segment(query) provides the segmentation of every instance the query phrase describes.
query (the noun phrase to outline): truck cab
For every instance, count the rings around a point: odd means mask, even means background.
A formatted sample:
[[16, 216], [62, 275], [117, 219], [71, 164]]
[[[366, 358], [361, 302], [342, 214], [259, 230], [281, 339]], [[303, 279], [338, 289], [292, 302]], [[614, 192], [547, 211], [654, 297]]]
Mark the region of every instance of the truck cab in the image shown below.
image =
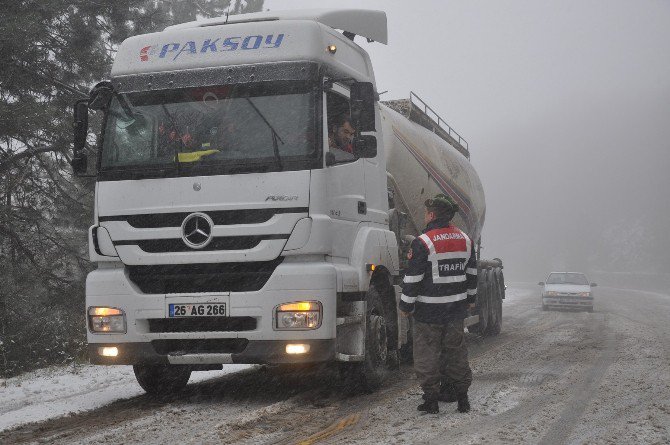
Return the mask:
[[[100, 110], [104, 117], [97, 152], [94, 222], [89, 231], [90, 258], [98, 267], [87, 276], [86, 295], [89, 353], [93, 364], [133, 364], [140, 385], [150, 393], [183, 388], [193, 370], [216, 369], [227, 363], [284, 363], [346, 362], [372, 386], [379, 385], [386, 371], [386, 361], [398, 346], [395, 280], [400, 271], [396, 235], [390, 231], [385, 152], [376, 87], [370, 58], [354, 38], [386, 43], [386, 16], [382, 11], [324, 10], [249, 14], [181, 24], [156, 33], [132, 37], [121, 43], [109, 80], [93, 88], [89, 99], [75, 106], [75, 171], [86, 169], [85, 145], [88, 110]], [[332, 141], [344, 116], [353, 130], [349, 145]]]

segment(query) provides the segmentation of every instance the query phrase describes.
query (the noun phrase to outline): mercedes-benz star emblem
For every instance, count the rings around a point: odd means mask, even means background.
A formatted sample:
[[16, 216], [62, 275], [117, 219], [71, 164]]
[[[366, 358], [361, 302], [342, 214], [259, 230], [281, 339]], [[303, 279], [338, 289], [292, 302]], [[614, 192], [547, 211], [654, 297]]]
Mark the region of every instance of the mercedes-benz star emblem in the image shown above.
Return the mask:
[[184, 220], [181, 227], [183, 240], [186, 245], [194, 249], [201, 249], [208, 245], [212, 239], [212, 231], [214, 224], [211, 218], [207, 215], [203, 213], [194, 213], [187, 216]]

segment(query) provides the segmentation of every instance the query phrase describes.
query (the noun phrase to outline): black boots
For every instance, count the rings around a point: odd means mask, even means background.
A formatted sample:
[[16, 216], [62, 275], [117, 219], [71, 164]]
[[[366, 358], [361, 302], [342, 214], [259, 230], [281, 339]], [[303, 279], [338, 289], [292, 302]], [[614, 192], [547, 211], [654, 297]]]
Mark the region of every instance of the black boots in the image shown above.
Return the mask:
[[429, 414], [435, 414], [439, 413], [439, 408], [438, 401], [436, 400], [427, 400], [416, 408], [420, 411], [421, 411], [425, 412]]
[[470, 411], [470, 405], [467, 393], [463, 394], [459, 394], [457, 398], [458, 405], [457, 408], [458, 412], [462, 413], [466, 413]]
[[461, 413], [467, 413], [471, 409], [467, 392], [458, 395], [452, 386], [441, 386], [437, 399], [429, 398], [424, 394], [423, 396], [424, 402], [416, 408], [419, 409], [417, 410], [431, 414], [435, 414], [439, 413], [439, 408], [438, 401], [450, 403], [457, 402], [457, 410]]

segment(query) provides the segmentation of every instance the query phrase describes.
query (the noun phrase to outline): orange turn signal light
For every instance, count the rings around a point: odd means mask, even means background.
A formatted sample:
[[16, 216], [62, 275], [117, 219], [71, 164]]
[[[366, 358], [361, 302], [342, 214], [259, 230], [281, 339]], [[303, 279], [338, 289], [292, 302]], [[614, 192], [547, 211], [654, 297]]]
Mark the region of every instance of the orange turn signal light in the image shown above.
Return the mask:
[[314, 302], [304, 301], [306, 302], [300, 302], [286, 303], [279, 306], [278, 311], [281, 312], [289, 312], [312, 311], [318, 311], [319, 309], [318, 303]]
[[91, 307], [89, 310], [89, 315], [96, 316], [106, 316], [123, 315], [123, 311], [119, 309], [115, 308], [103, 307]]

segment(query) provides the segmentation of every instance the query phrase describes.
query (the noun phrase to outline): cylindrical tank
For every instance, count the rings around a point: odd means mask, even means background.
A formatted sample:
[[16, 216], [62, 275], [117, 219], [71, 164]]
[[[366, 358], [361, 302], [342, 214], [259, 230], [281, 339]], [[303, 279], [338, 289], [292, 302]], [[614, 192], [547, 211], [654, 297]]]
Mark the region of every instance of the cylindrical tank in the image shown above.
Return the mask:
[[421, 230], [424, 226], [424, 201], [439, 193], [443, 193], [451, 197], [458, 204], [460, 209], [452, 222], [467, 233], [475, 243], [480, 239], [485, 217], [485, 200], [482, 185], [474, 168], [468, 159], [448, 142], [434, 132], [400, 114], [384, 104], [380, 104], [384, 147], [386, 154], [390, 185], [394, 188], [396, 206], [407, 212], [416, 230]]

